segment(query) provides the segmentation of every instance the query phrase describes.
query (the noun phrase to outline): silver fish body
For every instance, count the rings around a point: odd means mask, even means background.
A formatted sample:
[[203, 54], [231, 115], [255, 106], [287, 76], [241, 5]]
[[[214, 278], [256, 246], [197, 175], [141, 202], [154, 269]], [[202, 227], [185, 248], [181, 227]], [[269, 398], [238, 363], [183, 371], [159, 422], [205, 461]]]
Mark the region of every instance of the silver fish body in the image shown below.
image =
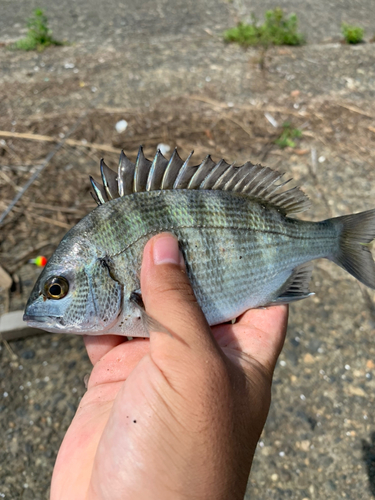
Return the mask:
[[[162, 183], [168, 173], [166, 162], [159, 180], [155, 180], [156, 173], [152, 169], [155, 162], [147, 164], [147, 175], [142, 172], [133, 172], [133, 189], [126, 194], [126, 185], [120, 186], [120, 172], [116, 177], [117, 187], [108, 171], [104, 171], [102, 191], [97, 192], [100, 205], [68, 232], [41, 274], [26, 306], [25, 317], [29, 324], [50, 331], [99, 335], [113, 333], [131, 336], [148, 336], [142, 316], [142, 308], [133, 299], [140, 291], [139, 277], [143, 250], [146, 243], [153, 235], [166, 231], [176, 234], [185, 259], [188, 274], [196, 296], [210, 325], [218, 324], [235, 318], [250, 308], [302, 299], [309, 295], [308, 284], [312, 270], [311, 260], [323, 257], [333, 260], [367, 285], [375, 288], [375, 267], [366, 245], [375, 237], [375, 210], [318, 222], [307, 222], [287, 217], [287, 212], [296, 212], [306, 207], [306, 199], [300, 192], [291, 190], [277, 194], [278, 186], [274, 182], [282, 176], [269, 169], [248, 164], [247, 184], [258, 173], [258, 184], [246, 190], [246, 176], [238, 176], [238, 170], [231, 175], [237, 176], [232, 183], [205, 190], [203, 171], [198, 189], [182, 183], [180, 188], [176, 185], [186, 162], [176, 170], [171, 187], [163, 188]], [[62, 278], [68, 285], [68, 292], [56, 298], [49, 291], [60, 291], [53, 279]], [[192, 182], [202, 166], [193, 169], [188, 179]], [[111, 197], [118, 186], [119, 198], [106, 200], [100, 198]], [[232, 188], [245, 178], [241, 190]], [[221, 177], [232, 167], [228, 164]]]

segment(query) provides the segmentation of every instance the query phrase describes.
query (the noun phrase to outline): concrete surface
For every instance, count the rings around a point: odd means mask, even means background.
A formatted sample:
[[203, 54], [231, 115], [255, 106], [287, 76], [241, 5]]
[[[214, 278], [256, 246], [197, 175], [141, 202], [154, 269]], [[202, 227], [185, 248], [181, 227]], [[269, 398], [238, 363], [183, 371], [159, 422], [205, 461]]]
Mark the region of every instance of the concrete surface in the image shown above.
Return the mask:
[[306, 34], [309, 43], [316, 43], [339, 40], [341, 36], [340, 28], [342, 21], [361, 26], [366, 29], [368, 39], [375, 34], [375, 11], [372, 0], [334, 0], [323, 1], [306, 0], [302, 2], [298, 0], [281, 0], [276, 3], [270, 0], [206, 0], [202, 1], [164, 0], [121, 1], [113, 0], [102, 2], [97, 0], [52, 2], [48, 0], [1, 0], [0, 34], [2, 39], [14, 39], [24, 34], [25, 20], [36, 7], [44, 9], [50, 20], [50, 26], [57, 39], [65, 39], [73, 43], [84, 43], [96, 48], [106, 45], [123, 46], [124, 41], [136, 40], [147, 43], [201, 36], [206, 28], [217, 34], [242, 19], [249, 19], [252, 12], [262, 21], [265, 11], [280, 5], [287, 13], [296, 12], [300, 21], [300, 30]]

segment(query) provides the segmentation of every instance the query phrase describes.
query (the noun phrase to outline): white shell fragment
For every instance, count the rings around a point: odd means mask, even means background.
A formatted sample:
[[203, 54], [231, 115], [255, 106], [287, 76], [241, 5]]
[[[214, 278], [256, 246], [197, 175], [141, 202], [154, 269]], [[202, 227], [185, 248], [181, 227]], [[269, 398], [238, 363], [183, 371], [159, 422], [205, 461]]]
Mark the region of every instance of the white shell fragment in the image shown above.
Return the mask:
[[168, 145], [163, 143], [161, 143], [157, 145], [157, 150], [160, 150], [161, 154], [164, 155], [168, 153], [171, 149], [172, 148]]
[[128, 122], [126, 120], [122, 119], [116, 123], [115, 128], [117, 133], [121, 133], [125, 131], [126, 130], [128, 126]]

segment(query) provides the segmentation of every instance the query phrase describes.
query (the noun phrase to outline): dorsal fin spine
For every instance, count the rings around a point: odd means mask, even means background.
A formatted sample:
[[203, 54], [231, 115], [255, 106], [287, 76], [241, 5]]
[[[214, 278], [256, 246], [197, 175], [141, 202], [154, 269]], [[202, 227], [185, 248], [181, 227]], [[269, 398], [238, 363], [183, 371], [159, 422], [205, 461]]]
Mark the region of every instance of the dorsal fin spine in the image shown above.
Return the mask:
[[207, 155], [201, 163], [196, 171], [193, 175], [188, 185], [188, 189], [194, 189], [194, 185], [195, 185], [198, 178], [203, 169], [205, 169], [210, 160], [210, 155]]
[[251, 177], [252, 171], [250, 171], [242, 178], [244, 179], [240, 179], [234, 187], [234, 191], [236, 191], [243, 192], [246, 185], [246, 182], [249, 177]]
[[253, 190], [254, 186], [255, 183], [256, 185], [257, 178], [261, 175], [262, 171], [259, 165], [254, 166], [258, 169], [259, 167], [259, 170], [256, 170], [256, 173], [243, 188], [243, 192], [246, 193]]
[[278, 173], [273, 172], [273, 177], [270, 181], [268, 185], [269, 186], [263, 186], [263, 188], [258, 192], [258, 196], [263, 196], [264, 192], [265, 193], [267, 194], [270, 187], [274, 185], [276, 181], [280, 179], [281, 174], [276, 174]]
[[139, 176], [140, 172], [139, 171], [139, 167], [143, 153], [143, 148], [144, 147], [140, 146], [138, 151], [137, 158], [135, 164], [134, 174], [133, 187], [133, 191], [137, 193], [137, 189], [139, 181]]
[[228, 166], [228, 167], [219, 178], [216, 182], [213, 187], [213, 189], [218, 189], [218, 188], [222, 183], [226, 181], [226, 179], [232, 172], [235, 167], [234, 168], [235, 163], [233, 161], [233, 163]]
[[177, 152], [177, 148], [175, 148], [171, 156], [167, 165], [162, 179], [161, 186], [161, 190], [165, 189], [165, 186], [168, 175], [171, 165], [175, 158], [178, 153]]
[[155, 171], [157, 163], [160, 158], [161, 157], [165, 158], [164, 157], [161, 152], [160, 149], [158, 149], [156, 154], [155, 155], [151, 165], [147, 181], [146, 187], [146, 191], [150, 191], [151, 190], [153, 178], [155, 174]]
[[119, 195], [120, 197], [124, 196], [124, 183], [122, 175], [123, 156], [125, 156], [125, 154], [123, 150], [121, 150], [118, 167], [118, 189]]
[[112, 174], [114, 174], [114, 173], [105, 163], [103, 159], [101, 159], [100, 164], [100, 168], [103, 185], [106, 193], [109, 200], [113, 199], [113, 198], [110, 185], [110, 181], [108, 177]]
[[185, 161], [180, 169], [180, 170], [173, 185], [173, 189], [177, 189], [180, 181], [182, 178], [186, 169], [187, 169], [189, 161], [192, 156], [194, 152], [193, 149]]
[[254, 179], [252, 179], [251, 193], [254, 197], [258, 195], [258, 188], [262, 189], [263, 183], [265, 181], [270, 177], [270, 173], [273, 171], [269, 172], [262, 170], [260, 170], [254, 177]]
[[224, 159], [221, 159], [214, 167], [210, 172], [207, 177], [203, 180], [199, 187], [199, 189], [206, 189], [206, 186], [208, 186], [210, 181], [212, 178], [221, 167], [224, 161]]
[[97, 184], [95, 180], [90, 176], [90, 180], [96, 196], [97, 198], [97, 200], [96, 200], [98, 204], [103, 204], [107, 201], [104, 198], [103, 193], [102, 193], [100, 188]]

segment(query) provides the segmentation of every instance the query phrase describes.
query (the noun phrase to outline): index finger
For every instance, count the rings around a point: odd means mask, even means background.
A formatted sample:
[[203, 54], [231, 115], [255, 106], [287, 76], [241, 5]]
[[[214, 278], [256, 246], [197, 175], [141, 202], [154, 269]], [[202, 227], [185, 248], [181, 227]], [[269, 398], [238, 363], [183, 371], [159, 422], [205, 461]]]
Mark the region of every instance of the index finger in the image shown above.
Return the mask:
[[127, 341], [127, 337], [116, 335], [99, 335], [95, 336], [89, 335], [84, 335], [83, 338], [88, 355], [92, 364], [94, 365], [104, 356], [115, 347], [123, 342]]
[[265, 308], [247, 310], [234, 325], [220, 325], [213, 328], [215, 337], [222, 348], [228, 347], [241, 352], [249, 356], [254, 359], [272, 373], [284, 343], [287, 329], [288, 315], [288, 305], [278, 305]]

